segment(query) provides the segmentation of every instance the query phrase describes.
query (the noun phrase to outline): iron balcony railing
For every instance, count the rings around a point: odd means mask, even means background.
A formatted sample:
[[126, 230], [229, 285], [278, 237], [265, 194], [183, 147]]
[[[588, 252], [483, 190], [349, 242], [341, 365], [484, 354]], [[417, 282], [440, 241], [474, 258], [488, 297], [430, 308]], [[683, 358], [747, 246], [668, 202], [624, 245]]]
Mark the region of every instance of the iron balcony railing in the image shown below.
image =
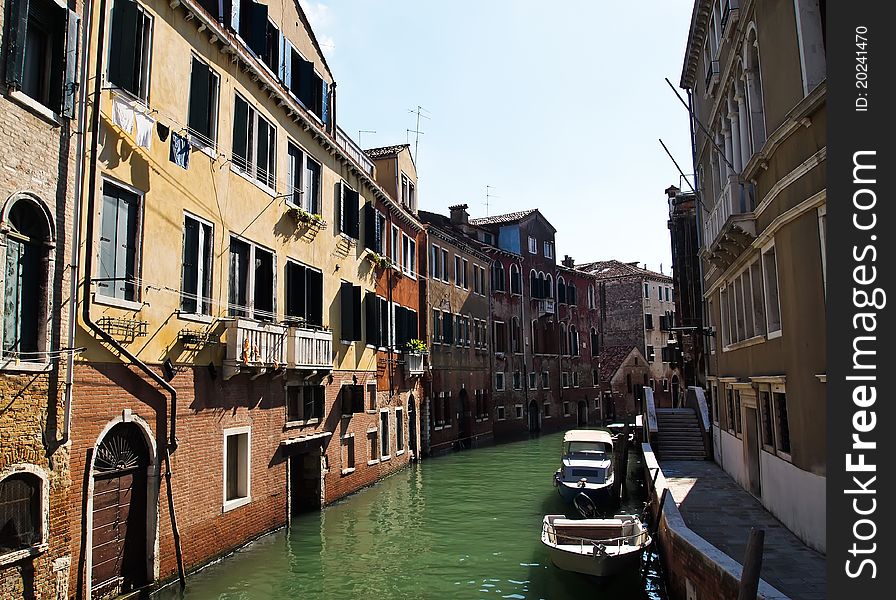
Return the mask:
[[711, 248], [728, 220], [733, 215], [745, 214], [753, 210], [753, 204], [752, 200], [753, 192], [751, 184], [744, 184], [738, 177], [731, 175], [704, 223], [704, 245]]

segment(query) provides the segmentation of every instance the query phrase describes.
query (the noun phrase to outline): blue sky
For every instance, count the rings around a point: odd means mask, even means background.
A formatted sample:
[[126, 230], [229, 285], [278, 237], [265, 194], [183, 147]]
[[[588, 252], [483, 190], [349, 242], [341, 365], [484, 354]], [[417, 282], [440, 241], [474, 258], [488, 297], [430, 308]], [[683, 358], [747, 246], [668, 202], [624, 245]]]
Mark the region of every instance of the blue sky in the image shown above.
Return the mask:
[[678, 84], [693, 0], [654, 0], [626, 3], [601, 1], [548, 3], [528, 1], [433, 2], [420, 0], [351, 0], [318, 2], [302, 0], [338, 84], [337, 122], [357, 141], [358, 129], [377, 131], [362, 134], [362, 146], [373, 147], [405, 142], [416, 121], [410, 109], [422, 106], [430, 118], [421, 120], [418, 165], [420, 207], [445, 214], [450, 204], [468, 203], [472, 217], [486, 215], [486, 185], [492, 186], [491, 215], [536, 207], [557, 227], [557, 254], [572, 254], [577, 262], [613, 258], [644, 263], [668, 273], [671, 261], [664, 188], [679, 183], [679, 174], [656, 140], [661, 137], [687, 174], [691, 171], [687, 113], [662, 78]]

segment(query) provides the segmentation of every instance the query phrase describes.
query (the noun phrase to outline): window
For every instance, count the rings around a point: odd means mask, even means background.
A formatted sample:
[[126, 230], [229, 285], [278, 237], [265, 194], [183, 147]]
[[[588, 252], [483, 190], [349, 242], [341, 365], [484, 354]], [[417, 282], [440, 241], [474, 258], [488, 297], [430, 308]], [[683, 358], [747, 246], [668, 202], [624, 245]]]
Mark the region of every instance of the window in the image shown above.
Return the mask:
[[587, 305], [589, 309], [596, 309], [595, 293], [594, 286], [589, 284], [587, 290]]
[[152, 19], [141, 6], [131, 0], [115, 0], [111, 13], [112, 20], [110, 38], [108, 79], [111, 84], [129, 92], [143, 101], [149, 100], [149, 81], [152, 45]]
[[405, 449], [404, 436], [404, 420], [403, 416], [404, 412], [402, 407], [396, 407], [395, 411], [396, 421], [396, 454], [403, 453]]
[[361, 287], [354, 285], [350, 282], [342, 281], [340, 287], [340, 340], [344, 342], [361, 341]]
[[[416, 311], [404, 307], [393, 303], [392, 306], [392, 335], [394, 347], [400, 351], [404, 350], [411, 339], [417, 338], [418, 332], [418, 321]], [[368, 298], [372, 295], [368, 293]]]
[[566, 290], [567, 298], [567, 303], [572, 306], [577, 305], [577, 291], [575, 285], [571, 283], [569, 283]]
[[545, 401], [543, 405], [543, 415], [545, 418], [549, 418], [552, 416], [551, 413], [551, 407], [550, 402]]
[[271, 189], [276, 189], [276, 128], [256, 111], [248, 102], [236, 94], [235, 99], [232, 153], [232, 163], [237, 170]]
[[511, 264], [510, 271], [510, 275], [511, 293], [516, 295], [522, 294], [521, 276], [520, 269], [519, 265], [515, 264]]
[[557, 302], [564, 305], [567, 301], [566, 287], [565, 280], [561, 275], [557, 279]]
[[307, 421], [314, 419], [324, 419], [324, 398], [325, 388], [320, 385], [287, 385], [286, 389], [287, 411], [287, 422]]
[[376, 410], [377, 406], [377, 385], [376, 381], [368, 381], [366, 385], [366, 394], [367, 410]]
[[462, 273], [462, 258], [455, 254], [454, 257], [454, 285], [460, 288], [464, 277]]
[[776, 332], [779, 336], [782, 328], [778, 287], [777, 271], [775, 247], [773, 246], [762, 252], [762, 264], [763, 278], [765, 293], [765, 300], [767, 324], [767, 331], [770, 338]]
[[463, 289], [469, 289], [468, 276], [468, 260], [463, 258], [462, 275], [462, 285]]
[[203, 146], [214, 148], [217, 137], [217, 117], [219, 93], [219, 77], [211, 67], [193, 55], [192, 61], [188, 113], [188, 128], [193, 141]]
[[541, 373], [542, 377], [541, 376], [542, 381], [541, 384], [543, 389], [550, 389], [550, 380], [549, 373], [548, 371], [544, 371]]
[[[281, 70], [284, 83], [295, 97], [309, 110], [324, 122], [328, 122], [328, 106], [329, 86], [316, 71], [313, 62], [307, 60], [290, 44], [288, 40], [284, 40], [284, 56], [282, 60], [283, 65]], [[263, 17], [267, 19], [267, 6]], [[244, 6], [248, 0], [243, 0]]]
[[565, 371], [564, 370], [561, 374], [561, 384], [563, 388], [568, 388], [570, 383], [569, 380], [569, 373]]
[[580, 343], [578, 331], [575, 325], [570, 325], [569, 330], [569, 338], [570, 352], [572, 356], [580, 356]]
[[280, 38], [280, 32], [276, 25], [269, 20], [266, 25], [266, 37], [265, 50], [261, 57], [264, 63], [269, 67], [272, 72], [277, 73], [280, 68], [280, 51], [281, 47]]
[[380, 413], [380, 458], [383, 460], [389, 459], [391, 455], [390, 424], [389, 413], [388, 409], [382, 409]]
[[517, 404], [514, 406], [515, 412], [515, 418], [518, 419], [522, 419], [523, 417], [523, 408], [522, 404]]
[[662, 391], [664, 392], [668, 392], [669, 390], [669, 381], [667, 378], [663, 378], [662, 381]]
[[[337, 215], [338, 233], [355, 240], [359, 239], [359, 222], [360, 200], [358, 192], [347, 185], [344, 181], [340, 181], [337, 193]], [[394, 264], [399, 264], [396, 256], [394, 256]], [[396, 252], [397, 247], [393, 247], [393, 252]]]
[[442, 340], [443, 344], [448, 345], [454, 344], [455, 338], [454, 323], [454, 319], [452, 314], [448, 312], [442, 311], [442, 326], [443, 336]]
[[368, 464], [376, 463], [379, 459], [377, 432], [377, 429], [368, 430], [367, 438], [368, 436]]
[[391, 246], [390, 250], [391, 254], [390, 258], [393, 265], [401, 265], [401, 251], [400, 247], [401, 239], [401, 231], [397, 225], [392, 225], [391, 232]]
[[354, 471], [355, 467], [355, 457], [354, 434], [347, 434], [341, 438], [342, 471], [342, 474], [347, 474]]
[[365, 391], [364, 386], [357, 384], [346, 384], [341, 386], [338, 395], [338, 404], [340, 405], [342, 416], [350, 416], [355, 413], [363, 413], [365, 410]]
[[505, 406], [502, 404], [496, 407], [497, 416], [497, 420], [506, 420]]
[[554, 258], [554, 243], [549, 241], [543, 241], [543, 251], [544, 257], [550, 259]]
[[285, 316], [287, 320], [296, 320], [312, 326], [323, 326], [323, 277], [322, 272], [293, 261], [287, 260], [285, 268], [285, 293], [286, 299]]
[[213, 263], [213, 232], [212, 225], [185, 214], [184, 221], [182, 277], [180, 310], [185, 313], [211, 315], [211, 294]]
[[654, 346], [650, 345], [649, 344], [646, 348], [646, 358], [647, 362], [654, 362], [656, 359]]
[[495, 352], [504, 353], [507, 351], [507, 337], [506, 324], [501, 321], [494, 321], [494, 336], [493, 345]]
[[296, 208], [300, 208], [313, 215], [320, 214], [321, 165], [292, 142], [288, 142], [287, 147], [288, 153], [287, 192], [286, 204]]
[[250, 431], [248, 427], [241, 428], [225, 429], [224, 437], [224, 511], [229, 510], [250, 502]]
[[528, 240], [528, 247], [529, 253], [533, 254], [537, 254], [537, 241], [535, 237], [529, 235]]
[[722, 313], [724, 345], [729, 345], [767, 334], [763, 295], [763, 278], [759, 261], [755, 261], [732, 278], [720, 292]]
[[512, 373], [513, 389], [516, 390], [522, 390], [522, 379], [520, 371], [516, 371]]
[[652, 330], [654, 327], [653, 321], [653, 317], [652, 313], [645, 313], [644, 317], [645, 321], [645, 329], [650, 330]]
[[[5, 237], [6, 253], [3, 311], [3, 354], [15, 360], [43, 361], [37, 353], [46, 349], [49, 338], [45, 325], [49, 320], [50, 302], [47, 290], [52, 276], [48, 269], [49, 245], [51, 238], [50, 222], [44, 208], [31, 199], [21, 198], [12, 205], [5, 224], [8, 229]], [[110, 291], [114, 282], [104, 282]]]
[[598, 370], [594, 369], [591, 371], [592, 377], [592, 386], [596, 388], [599, 384], [599, 374]]
[[649, 291], [649, 285], [646, 281], [644, 284], [644, 295], [645, 299], [649, 299], [650, 298]]
[[531, 373], [528, 373], [528, 381], [529, 389], [533, 390], [537, 388], [537, 373], [533, 372], [529, 372]]
[[473, 267], [473, 291], [477, 294], [484, 295], [484, 269], [478, 265], [474, 264]]
[[577, 371], [573, 371], [572, 374], [572, 383], [573, 387], [579, 387], [579, 374]]
[[258, 320], [273, 320], [275, 315], [274, 308], [274, 254], [252, 243], [231, 236], [230, 249], [229, 316], [250, 318]]
[[600, 340], [598, 332], [596, 328], [592, 327], [590, 331], [591, 352], [593, 357], [597, 357], [600, 352]]
[[570, 415], [570, 404], [567, 400], [562, 403], [563, 413], [565, 417], [571, 416]]
[[504, 266], [500, 261], [496, 261], [493, 265], [492, 273], [493, 285], [494, 290], [499, 291], [506, 291], [506, 278]]
[[512, 317], [511, 326], [511, 350], [515, 353], [522, 353], [521, 330], [519, 321], [517, 317]]
[[402, 272], [407, 275], [412, 277], [416, 277], [416, 240], [403, 233], [402, 234], [402, 259], [401, 264]]
[[441, 268], [442, 280], [445, 284], [449, 282], [449, 255], [448, 250], [443, 248], [441, 251]]
[[23, 471], [12, 473], [0, 481], [0, 556], [47, 543], [42, 512], [46, 502], [44, 482], [42, 478], [33, 473]]
[[416, 203], [415, 186], [408, 176], [402, 173], [401, 178], [401, 203], [412, 212], [416, 212], [417, 208]]
[[365, 340], [367, 344], [377, 348], [384, 348], [390, 345], [391, 341], [390, 328], [390, 315], [389, 304], [387, 300], [378, 296], [372, 292], [367, 292], [364, 298], [364, 308], [365, 330], [366, 336]]
[[505, 374], [502, 372], [496, 372], [495, 375], [495, 387], [496, 391], [504, 391], [505, 387], [505, 383], [504, 378]]
[[100, 247], [99, 273], [97, 285], [99, 295], [131, 301], [138, 301], [139, 253], [139, 238], [141, 200], [138, 195], [110, 182], [106, 181], [103, 187], [103, 204], [101, 210]]
[[791, 451], [791, 444], [786, 396], [783, 386], [775, 385], [772, 390], [774, 409], [776, 439], [778, 451], [789, 454]]
[[432, 319], [433, 323], [432, 330], [433, 331], [432, 338], [432, 343], [441, 343], [443, 339], [441, 311], [437, 309], [432, 309]]
[[430, 264], [431, 271], [430, 275], [433, 280], [440, 280], [442, 277], [440, 266], [440, 248], [434, 244], [431, 247], [431, 255]]
[[767, 447], [773, 452], [775, 447], [774, 416], [772, 405], [772, 396], [769, 384], [760, 384], [758, 392], [759, 400], [761, 436], [763, 446]]
[[668, 303], [670, 300], [670, 289], [669, 287], [665, 287], [665, 299]]
[[55, 112], [67, 117], [73, 117], [76, 87], [79, 17], [75, 12], [67, 10], [51, 0], [19, 1], [9, 3], [6, 49], [6, 81], [12, 90], [17, 90]]

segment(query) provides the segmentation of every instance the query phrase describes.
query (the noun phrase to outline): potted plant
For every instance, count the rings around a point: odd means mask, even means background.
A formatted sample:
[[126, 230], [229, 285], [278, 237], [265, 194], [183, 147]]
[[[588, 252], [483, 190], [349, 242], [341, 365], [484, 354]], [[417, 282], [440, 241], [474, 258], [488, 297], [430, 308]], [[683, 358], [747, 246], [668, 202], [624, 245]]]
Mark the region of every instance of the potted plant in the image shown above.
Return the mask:
[[407, 342], [405, 346], [405, 349], [407, 353], [421, 355], [426, 353], [426, 346], [424, 342], [418, 339], [414, 338]]

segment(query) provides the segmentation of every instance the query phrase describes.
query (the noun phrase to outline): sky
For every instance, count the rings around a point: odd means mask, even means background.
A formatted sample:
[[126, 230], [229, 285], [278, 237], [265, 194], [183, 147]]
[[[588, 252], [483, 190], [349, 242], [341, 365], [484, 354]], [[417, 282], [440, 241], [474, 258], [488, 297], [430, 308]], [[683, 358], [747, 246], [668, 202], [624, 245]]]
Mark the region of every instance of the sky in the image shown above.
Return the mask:
[[467, 203], [472, 217], [486, 216], [486, 186], [490, 186], [489, 215], [538, 208], [555, 227], [557, 256], [571, 255], [578, 263], [614, 258], [670, 273], [671, 256], [664, 189], [673, 184], [681, 188], [680, 175], [657, 139], [662, 139], [687, 175], [692, 172], [687, 112], [664, 81], [665, 76], [677, 87], [680, 77], [693, 0], [650, 0], [646, 2], [566, 1], [552, 5], [526, 0], [433, 1], [423, 0], [301, 0], [337, 83], [337, 122], [357, 142], [359, 129], [363, 148], [415, 141], [416, 107], [423, 106], [417, 158], [419, 208], [446, 214], [448, 205]]

